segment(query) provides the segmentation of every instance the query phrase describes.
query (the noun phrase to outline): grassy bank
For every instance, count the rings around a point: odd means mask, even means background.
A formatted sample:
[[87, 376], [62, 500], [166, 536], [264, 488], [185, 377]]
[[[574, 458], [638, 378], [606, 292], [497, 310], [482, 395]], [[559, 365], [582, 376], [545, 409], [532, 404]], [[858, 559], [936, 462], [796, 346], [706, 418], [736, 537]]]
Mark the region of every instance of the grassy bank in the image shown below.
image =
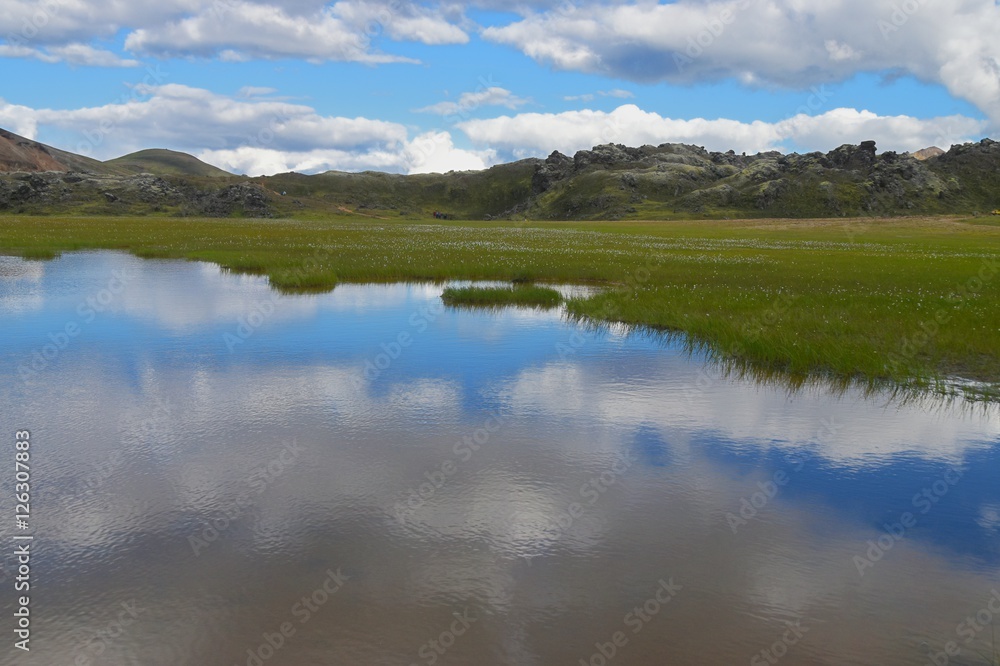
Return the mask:
[[693, 344], [749, 369], [803, 376], [819, 374], [843, 380], [929, 384], [938, 378], [954, 376], [1000, 385], [1000, 228], [990, 220], [951, 219], [581, 223], [540, 223], [514, 227], [507, 223], [405, 223], [369, 220], [313, 221], [219, 219], [0, 217], [0, 251], [41, 259], [68, 250], [124, 249], [146, 257], [173, 257], [212, 261], [234, 270], [270, 275], [276, 287], [319, 289], [341, 282], [460, 279], [604, 284], [607, 288], [599, 296], [569, 301], [570, 312], [583, 318], [639, 324], [688, 333]]
[[558, 306], [563, 300], [561, 294], [554, 289], [532, 285], [516, 285], [511, 287], [478, 287], [448, 288], [444, 290], [442, 298], [446, 304], [454, 306], [474, 306], [483, 307], [516, 305], [523, 306], [547, 308]]

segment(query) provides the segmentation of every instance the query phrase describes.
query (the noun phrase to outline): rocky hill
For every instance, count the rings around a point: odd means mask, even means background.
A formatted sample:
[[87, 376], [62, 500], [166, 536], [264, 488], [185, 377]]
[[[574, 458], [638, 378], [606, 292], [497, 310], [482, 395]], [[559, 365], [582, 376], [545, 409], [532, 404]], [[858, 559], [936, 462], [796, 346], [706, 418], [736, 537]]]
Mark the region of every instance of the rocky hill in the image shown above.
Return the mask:
[[827, 153], [789, 154], [770, 152], [753, 155], [711, 152], [696, 146], [673, 143], [635, 148], [606, 144], [569, 156], [554, 152], [548, 158], [523, 160], [482, 171], [406, 176], [373, 172], [306, 175], [292, 173], [263, 178], [236, 177], [181, 153], [148, 150], [105, 163], [89, 160], [2, 132], [13, 147], [0, 151], [0, 164], [14, 165], [18, 172], [0, 175], [0, 211], [30, 214], [155, 214], [264, 217], [325, 214], [425, 218], [432, 214], [461, 219], [570, 219], [883, 216], [925, 214], [975, 214], [1000, 209], [1000, 143], [986, 139], [939, 152], [931, 149], [915, 154], [878, 153], [875, 142], [845, 145]]
[[935, 145], [915, 152], [910, 154], [914, 158], [922, 161], [925, 160], [942, 155], [945, 151]]
[[79, 155], [63, 151], [9, 132], [0, 128], [0, 174], [12, 172], [75, 171], [84, 171], [92, 173], [109, 174], [120, 173], [112, 166], [108, 166], [99, 161]]
[[554, 152], [537, 171], [533, 179], [534, 198], [529, 210], [546, 217], [615, 217], [638, 214], [648, 218], [674, 215], [804, 217], [961, 213], [991, 210], [1000, 205], [1000, 144], [987, 139], [979, 143], [956, 146], [946, 153], [923, 160], [889, 151], [878, 155], [874, 141], [842, 146], [828, 153], [791, 154], [765, 153], [750, 156], [727, 153], [712, 153], [698, 147], [676, 144], [635, 148], [611, 145], [577, 153], [572, 159]]

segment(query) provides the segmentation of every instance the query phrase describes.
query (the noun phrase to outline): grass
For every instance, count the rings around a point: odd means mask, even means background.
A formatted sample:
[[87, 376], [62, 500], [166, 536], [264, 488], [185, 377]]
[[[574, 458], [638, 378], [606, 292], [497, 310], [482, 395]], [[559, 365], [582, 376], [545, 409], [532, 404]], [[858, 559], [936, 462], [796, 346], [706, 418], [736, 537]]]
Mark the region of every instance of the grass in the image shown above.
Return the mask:
[[0, 217], [0, 251], [40, 259], [71, 250], [116, 249], [147, 257], [183, 258], [215, 262], [231, 270], [268, 275], [275, 287], [312, 290], [330, 289], [338, 282], [481, 280], [589, 284], [604, 286], [595, 297], [571, 299], [566, 306], [571, 315], [593, 322], [622, 322], [682, 334], [691, 346], [739, 368], [757, 373], [948, 390], [945, 380], [958, 377], [983, 383], [982, 392], [997, 401], [1000, 391], [1000, 228], [958, 218], [791, 220], [575, 222], [535, 223], [413, 222], [337, 217], [318, 220], [50, 217]]
[[451, 305], [489, 307], [514, 305], [547, 308], [557, 307], [563, 301], [562, 296], [559, 292], [551, 288], [525, 284], [517, 284], [511, 287], [480, 287], [446, 288], [442, 296], [445, 303]]
[[290, 293], [328, 292], [337, 282], [336, 273], [331, 269], [317, 269], [311, 270], [289, 269], [280, 269], [269, 274], [269, 282], [271, 286], [283, 292]]

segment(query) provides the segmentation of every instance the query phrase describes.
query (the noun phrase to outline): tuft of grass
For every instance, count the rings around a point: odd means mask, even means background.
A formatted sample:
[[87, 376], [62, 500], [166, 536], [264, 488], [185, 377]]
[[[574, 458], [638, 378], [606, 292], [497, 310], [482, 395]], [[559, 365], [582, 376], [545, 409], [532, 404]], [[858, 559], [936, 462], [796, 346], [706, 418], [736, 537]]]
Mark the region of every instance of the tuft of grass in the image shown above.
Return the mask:
[[561, 294], [552, 288], [529, 285], [516, 285], [512, 287], [481, 287], [447, 288], [441, 297], [447, 305], [455, 306], [494, 307], [511, 305], [550, 308], [558, 306], [563, 300]]
[[306, 269], [293, 268], [274, 271], [268, 275], [270, 285], [280, 291], [287, 293], [321, 293], [330, 291], [337, 285], [337, 275], [332, 269]]
[[535, 276], [531, 271], [521, 270], [515, 273], [511, 281], [516, 285], [529, 285], [535, 282]]
[[59, 252], [55, 250], [47, 248], [31, 248], [20, 251], [20, 255], [25, 259], [30, 260], [43, 261], [54, 260], [59, 256]]

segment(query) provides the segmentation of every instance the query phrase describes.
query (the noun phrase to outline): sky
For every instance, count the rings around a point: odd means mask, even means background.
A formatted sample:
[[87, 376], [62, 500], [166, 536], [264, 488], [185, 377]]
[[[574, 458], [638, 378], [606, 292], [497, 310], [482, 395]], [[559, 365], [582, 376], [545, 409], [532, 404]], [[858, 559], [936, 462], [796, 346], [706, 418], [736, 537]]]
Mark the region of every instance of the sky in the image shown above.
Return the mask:
[[576, 0], [480, 1], [468, 3], [401, 0], [156, 0], [4, 0], [0, 20], [0, 128], [102, 161], [148, 147], [184, 151], [231, 172], [252, 175], [374, 170], [409, 174], [473, 169], [558, 151], [568, 154], [607, 142], [629, 145], [689, 143], [720, 151], [827, 151], [845, 143], [876, 140], [879, 150], [911, 151], [1000, 136], [1000, 0], [677, 0], [673, 2]]

